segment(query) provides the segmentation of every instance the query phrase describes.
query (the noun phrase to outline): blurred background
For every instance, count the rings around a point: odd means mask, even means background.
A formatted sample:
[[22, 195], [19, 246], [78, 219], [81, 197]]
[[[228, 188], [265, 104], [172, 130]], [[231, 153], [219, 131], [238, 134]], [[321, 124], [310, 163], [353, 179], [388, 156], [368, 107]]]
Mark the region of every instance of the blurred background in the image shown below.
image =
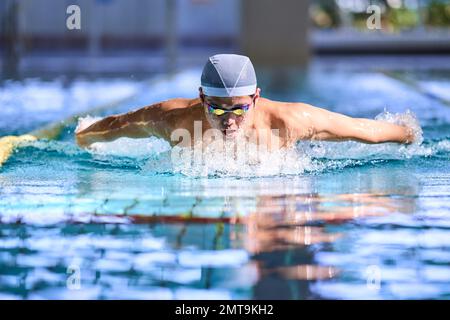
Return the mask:
[[[103, 74], [140, 74], [172, 72], [185, 68], [202, 65], [209, 55], [220, 52], [240, 52], [251, 56], [257, 65], [305, 65], [314, 57], [333, 54], [450, 53], [450, 0], [323, 0], [309, 1], [285, 0], [281, 1], [261, 0], [63, 0], [2, 0], [0, 4], [1, 29], [0, 42], [2, 73], [2, 79], [18, 78], [32, 76], [47, 77], [55, 75]], [[70, 15], [66, 11], [70, 5], [78, 5], [80, 9], [81, 29], [69, 30], [65, 24]], [[376, 10], [380, 12], [378, 29], [368, 28], [368, 20]], [[377, 6], [374, 11], [367, 12], [370, 6]]]

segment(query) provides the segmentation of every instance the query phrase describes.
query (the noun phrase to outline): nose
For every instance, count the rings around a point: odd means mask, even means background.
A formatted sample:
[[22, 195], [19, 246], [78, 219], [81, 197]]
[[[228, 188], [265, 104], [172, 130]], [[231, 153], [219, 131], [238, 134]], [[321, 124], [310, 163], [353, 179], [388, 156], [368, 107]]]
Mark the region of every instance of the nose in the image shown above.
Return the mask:
[[229, 126], [233, 125], [236, 121], [236, 115], [235, 115], [232, 113], [228, 113], [224, 115], [223, 114], [222, 124], [225, 126]]

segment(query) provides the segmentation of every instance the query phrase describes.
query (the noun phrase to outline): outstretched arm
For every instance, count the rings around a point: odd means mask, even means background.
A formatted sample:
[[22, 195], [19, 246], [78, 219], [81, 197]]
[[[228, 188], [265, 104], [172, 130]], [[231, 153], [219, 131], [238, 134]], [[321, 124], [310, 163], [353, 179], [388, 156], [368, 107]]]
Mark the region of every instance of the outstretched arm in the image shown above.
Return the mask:
[[328, 111], [324, 109], [308, 106], [310, 110], [308, 120], [312, 129], [310, 131], [311, 133], [310, 138], [315, 140], [338, 141], [353, 140], [369, 144], [389, 142], [404, 143], [410, 143], [414, 141], [414, 134], [412, 129], [405, 126], [375, 120], [360, 118], [354, 118], [337, 113]]
[[109, 116], [98, 121], [84, 129], [76, 131], [76, 141], [80, 147], [87, 147], [96, 142], [107, 142], [115, 140], [121, 137], [136, 138], [145, 138], [154, 135], [165, 139], [167, 124], [164, 120], [165, 113], [160, 103], [158, 104], [123, 114]]

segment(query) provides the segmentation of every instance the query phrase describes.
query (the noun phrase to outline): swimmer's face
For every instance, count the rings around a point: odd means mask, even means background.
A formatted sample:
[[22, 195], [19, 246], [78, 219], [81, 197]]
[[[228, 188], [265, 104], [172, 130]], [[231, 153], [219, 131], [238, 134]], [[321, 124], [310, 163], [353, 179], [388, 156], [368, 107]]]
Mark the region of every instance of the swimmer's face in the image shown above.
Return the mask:
[[[219, 97], [205, 96], [200, 87], [200, 98], [202, 101], [206, 116], [206, 117], [212, 128], [219, 130], [226, 136], [231, 137], [235, 136], [240, 128], [241, 128], [248, 118], [251, 113], [252, 113], [259, 95], [260, 89], [252, 96], [226, 97]], [[241, 115], [238, 115], [232, 112], [227, 112], [221, 115], [217, 115], [209, 111], [209, 106], [210, 106], [228, 111], [243, 108], [248, 110]]]

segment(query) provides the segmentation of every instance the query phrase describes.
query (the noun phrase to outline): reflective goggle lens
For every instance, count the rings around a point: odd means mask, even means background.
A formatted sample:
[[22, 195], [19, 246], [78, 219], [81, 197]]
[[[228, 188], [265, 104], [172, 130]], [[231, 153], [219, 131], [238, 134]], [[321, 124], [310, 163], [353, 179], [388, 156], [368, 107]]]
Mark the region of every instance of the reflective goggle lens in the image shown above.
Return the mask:
[[220, 116], [228, 112], [232, 112], [236, 115], [238, 116], [242, 116], [248, 109], [249, 108], [248, 106], [230, 111], [228, 111], [221, 109], [217, 109], [209, 105], [208, 108], [210, 113], [211, 113], [217, 116]]
[[237, 109], [233, 110], [233, 113], [238, 116], [242, 116], [245, 112], [245, 110], [243, 109]]
[[221, 115], [225, 114], [225, 111], [221, 109], [213, 109], [213, 113], [217, 116], [221, 116]]

